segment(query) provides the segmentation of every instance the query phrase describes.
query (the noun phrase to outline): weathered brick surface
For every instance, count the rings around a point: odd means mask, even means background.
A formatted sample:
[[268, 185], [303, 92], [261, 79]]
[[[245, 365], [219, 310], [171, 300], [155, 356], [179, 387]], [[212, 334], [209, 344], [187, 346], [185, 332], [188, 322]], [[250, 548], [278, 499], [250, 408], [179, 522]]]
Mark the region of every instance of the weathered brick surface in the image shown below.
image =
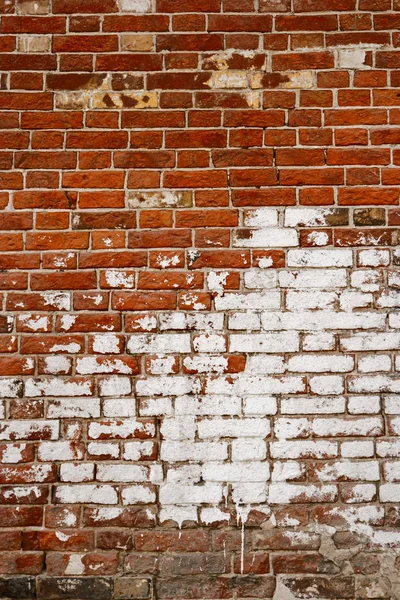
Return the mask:
[[25, 600], [290, 599], [400, 599], [400, 357], [400, 233], [400, 93], [400, 1], [393, 0], [0, 0], [0, 598]]

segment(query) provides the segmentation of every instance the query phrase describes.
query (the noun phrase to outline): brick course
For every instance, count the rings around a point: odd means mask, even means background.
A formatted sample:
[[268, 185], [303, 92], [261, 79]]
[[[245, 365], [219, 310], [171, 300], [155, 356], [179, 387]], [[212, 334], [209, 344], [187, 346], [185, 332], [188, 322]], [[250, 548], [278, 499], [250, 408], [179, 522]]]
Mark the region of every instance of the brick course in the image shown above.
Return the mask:
[[400, 597], [400, 383], [399, 250], [400, 0], [0, 0], [0, 508], [0, 597], [7, 599], [67, 600], [314, 599], [395, 599]]

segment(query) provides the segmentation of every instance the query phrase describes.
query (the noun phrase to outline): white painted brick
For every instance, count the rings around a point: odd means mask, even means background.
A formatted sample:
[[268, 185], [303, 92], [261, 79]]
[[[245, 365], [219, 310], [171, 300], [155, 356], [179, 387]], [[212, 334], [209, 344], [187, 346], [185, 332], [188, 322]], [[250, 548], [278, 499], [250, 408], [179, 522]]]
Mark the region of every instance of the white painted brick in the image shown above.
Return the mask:
[[301, 437], [306, 437], [311, 430], [311, 423], [309, 419], [305, 418], [277, 418], [274, 423], [273, 427], [276, 438], [287, 439]]
[[376, 332], [372, 335], [368, 333], [356, 333], [349, 337], [341, 337], [341, 345], [344, 350], [355, 351], [394, 350], [400, 349], [400, 333], [390, 332]]
[[378, 355], [374, 354], [372, 355], [363, 356], [358, 358], [358, 371], [363, 373], [383, 371], [391, 371], [391, 357], [388, 355]]
[[105, 456], [109, 456], [112, 458], [118, 458], [120, 454], [119, 445], [116, 443], [99, 442], [101, 443], [94, 442], [90, 442], [87, 447], [88, 453], [91, 455], [100, 457]]
[[[308, 331], [313, 330], [320, 331], [334, 329], [358, 329], [383, 328], [385, 321], [385, 315], [371, 312], [349, 313], [343, 313], [323, 310], [321, 311], [289, 313], [291, 312], [279, 312], [262, 313], [261, 317], [262, 325], [265, 330], [298, 330]], [[345, 351], [351, 348], [344, 347]], [[364, 334], [370, 338], [370, 334]]]
[[131, 461], [137, 461], [141, 460], [143, 456], [151, 456], [154, 449], [154, 445], [152, 441], [133, 441], [124, 443], [123, 459]]
[[243, 294], [241, 293], [227, 293], [222, 296], [217, 296], [215, 299], [215, 307], [217, 311], [224, 310], [252, 310], [256, 309], [269, 310], [274, 310], [279, 309], [281, 297], [279, 291], [270, 291], [261, 293], [251, 292]]
[[387, 483], [380, 485], [379, 496], [381, 502], [400, 502], [400, 484]]
[[374, 443], [371, 441], [350, 441], [348, 442], [342, 442], [341, 447], [341, 453], [342, 457], [347, 458], [365, 458], [372, 457], [374, 453]]
[[270, 424], [267, 419], [255, 418], [229, 419], [215, 418], [213, 419], [203, 419], [198, 422], [198, 435], [200, 439], [207, 439], [231, 437], [232, 438], [263, 438], [268, 436], [270, 432]]
[[295, 229], [285, 228], [272, 228], [256, 229], [249, 229], [247, 234], [244, 237], [241, 229], [239, 233], [237, 231], [233, 233], [232, 247], [257, 248], [278, 248], [298, 246], [298, 231]]
[[345, 412], [345, 398], [341, 396], [336, 397], [304, 398], [302, 397], [281, 399], [281, 414], [320, 414], [343, 413]]
[[343, 479], [350, 481], [379, 481], [380, 476], [379, 469], [379, 465], [378, 461], [348, 461], [342, 462], [338, 461], [333, 464], [318, 465], [316, 471], [317, 478], [321, 481], [339, 481]]
[[235, 388], [238, 394], [246, 394], [250, 395], [254, 391], [254, 395], [265, 394], [293, 394], [305, 391], [305, 382], [303, 377], [297, 377], [291, 376], [275, 378], [266, 376], [248, 376], [244, 375], [238, 377]]
[[371, 307], [373, 302], [373, 294], [346, 290], [341, 293], [339, 302], [341, 310], [347, 311], [351, 311], [357, 308]]
[[348, 249], [312, 249], [297, 249], [288, 251], [287, 260], [287, 265], [290, 267], [351, 267], [353, 262], [352, 251]]
[[55, 492], [55, 500], [58, 502], [68, 504], [99, 504], [103, 505], [112, 504], [117, 504], [118, 500], [117, 491], [112, 486], [106, 485], [67, 485], [57, 486]]
[[72, 444], [68, 441], [43, 441], [38, 444], [38, 459], [41, 461], [56, 461], [81, 460], [83, 457], [83, 453], [81, 449]]
[[260, 329], [260, 315], [256, 313], [248, 312], [240, 312], [238, 313], [230, 314], [228, 317], [228, 328], [232, 330], [241, 330], [256, 331]]
[[79, 482], [92, 481], [94, 478], [94, 464], [90, 463], [65, 463], [60, 466], [60, 477], [61, 481], [66, 482]]
[[339, 394], [343, 393], [344, 389], [343, 377], [335, 375], [330, 376], [315, 376], [310, 378], [309, 383], [311, 391], [316, 394], [321, 395]]
[[239, 415], [241, 412], [241, 398], [237, 396], [209, 395], [199, 397], [189, 396], [177, 397], [175, 401], [175, 415]]
[[400, 292], [393, 290], [384, 290], [380, 295], [377, 300], [377, 308], [396, 308], [400, 307]]
[[233, 440], [231, 445], [232, 455], [232, 460], [237, 462], [248, 461], [260, 461], [266, 459], [266, 453], [267, 449], [265, 440], [259, 439], [261, 440], [253, 439], [239, 439], [237, 440]]
[[384, 375], [377, 375], [373, 376], [356, 376], [349, 378], [348, 385], [349, 392], [360, 393], [378, 393], [382, 392], [393, 393], [400, 393], [400, 378], [391, 377]]
[[376, 494], [376, 484], [353, 484], [351, 491], [351, 496], [350, 496], [344, 500], [348, 503], [362, 503], [371, 502], [375, 500]]
[[136, 334], [130, 337], [127, 343], [127, 348], [130, 353], [137, 354], [147, 353], [148, 354], [189, 353], [191, 352], [190, 339], [190, 334], [146, 334], [142, 335]]
[[284, 357], [279, 355], [250, 355], [247, 360], [246, 365], [246, 373], [258, 373], [262, 374], [275, 373], [282, 373], [286, 371], [286, 363]]
[[229, 366], [228, 359], [223, 356], [207, 356], [202, 355], [198, 356], [186, 357], [183, 360], [183, 364], [186, 369], [190, 371], [194, 371], [198, 373], [222, 373], [227, 371]]
[[168, 462], [196, 461], [201, 462], [213, 460], [225, 460], [228, 456], [228, 446], [226, 442], [184, 442], [176, 441], [172, 442], [168, 441], [163, 441], [161, 445], [161, 460]]
[[124, 361], [114, 358], [98, 363], [95, 356], [86, 356], [88, 357], [78, 358], [77, 361], [76, 372], [79, 374], [96, 374], [113, 373], [118, 372], [118, 374], [132, 374], [132, 369]]
[[105, 482], [145, 482], [149, 481], [149, 477], [150, 475], [148, 467], [129, 464], [97, 464], [97, 473], [96, 477], [98, 481]]
[[224, 326], [224, 315], [222, 314], [211, 313], [195, 314], [180, 312], [176, 312], [172, 313], [161, 313], [159, 319], [160, 331], [169, 330], [185, 330], [189, 329], [198, 331], [203, 330], [207, 331], [212, 330], [223, 330]]
[[372, 267], [387, 266], [390, 264], [390, 251], [385, 249], [367, 249], [363, 250], [360, 250], [358, 256], [360, 266], [368, 267]]
[[380, 412], [380, 397], [372, 395], [364, 396], [349, 396], [348, 401], [348, 412], [351, 414], [375, 414]]
[[145, 13], [151, 11], [151, 0], [118, 0], [119, 5], [121, 12], [140, 13]]
[[300, 372], [313, 372], [318, 373], [341, 372], [348, 372], [353, 370], [354, 364], [354, 357], [336, 354], [338, 355], [299, 354], [288, 359], [287, 366], [289, 371]]
[[400, 288], [400, 274], [398, 270], [394, 271], [395, 270], [390, 270], [388, 273], [388, 283], [389, 287]]
[[64, 399], [53, 400], [49, 402], [47, 410], [47, 416], [51, 418], [74, 418], [72, 417], [87, 418], [91, 417], [95, 418], [100, 416], [100, 400], [97, 398], [62, 398]]
[[194, 337], [193, 342], [193, 347], [195, 352], [213, 353], [224, 352], [226, 351], [226, 339], [224, 335], [204, 333]]
[[253, 461], [253, 462], [244, 464], [224, 463], [211, 462], [203, 465], [202, 474], [204, 481], [209, 482], [224, 482], [228, 483], [233, 482], [240, 482], [244, 483], [257, 482], [263, 482], [269, 480], [270, 475], [269, 464], [266, 462], [262, 462]]
[[192, 393], [200, 392], [201, 388], [197, 379], [187, 376], [171, 376], [167, 377], [159, 376], [138, 380], [136, 382], [136, 391], [138, 395], [145, 396], [161, 395], [166, 396], [177, 396], [184, 395], [188, 393]]
[[351, 274], [351, 286], [359, 289], [364, 292], [374, 292], [378, 291], [383, 283], [383, 276], [382, 272], [374, 270], [362, 270], [358, 271], [353, 271]]
[[400, 414], [400, 398], [397, 394], [392, 396], [385, 396], [384, 399], [384, 404], [385, 412], [388, 414]]
[[92, 394], [91, 387], [91, 381], [65, 381], [59, 378], [47, 379], [34, 379], [28, 378], [25, 383], [25, 396], [28, 397], [54, 396], [58, 397], [63, 396], [89, 396]]
[[[256, 504], [258, 504], [266, 502], [267, 496], [267, 485], [263, 482], [254, 482], [250, 483], [231, 483], [232, 491], [232, 500], [236, 506]], [[244, 510], [244, 517], [246, 517], [247, 512], [247, 505]]]
[[391, 482], [399, 482], [400, 480], [400, 461], [393, 461], [391, 462], [387, 462], [383, 464], [383, 471], [386, 481]]
[[152, 357], [150, 366], [148, 368], [149, 372], [153, 375], [164, 375], [173, 374], [175, 371], [175, 357], [171, 355], [167, 355], [163, 356], [158, 354], [157, 357]]
[[165, 398], [147, 398], [142, 400], [140, 404], [139, 412], [140, 416], [159, 416], [164, 415], [169, 416], [173, 415], [173, 411], [174, 412], [171, 398], [163, 397]]
[[389, 325], [391, 328], [400, 329], [400, 312], [395, 312], [397, 313], [390, 313], [389, 316]]
[[299, 337], [297, 333], [291, 332], [283, 332], [285, 333], [257, 334], [234, 334], [230, 336], [230, 343], [229, 348], [230, 352], [270, 353], [283, 352], [296, 352], [299, 348]]
[[344, 436], [349, 437], [382, 435], [382, 420], [377, 417], [369, 417], [367, 418], [351, 418], [347, 419], [339, 418], [315, 418], [312, 425], [312, 432], [319, 437], [325, 437]]
[[277, 285], [277, 273], [273, 270], [260, 270], [252, 269], [254, 270], [249, 270], [244, 273], [244, 284], [246, 288], [251, 289], [266, 289], [275, 288]]
[[118, 399], [114, 398], [110, 399], [104, 400], [103, 405], [103, 413], [105, 417], [126, 417], [135, 416], [136, 410], [135, 400], [132, 398]]
[[98, 335], [93, 335], [93, 350], [95, 353], [106, 354], [116, 354], [120, 353], [120, 348], [119, 337], [114, 334], [102, 334]]
[[162, 423], [160, 430], [164, 439], [173, 440], [194, 440], [196, 429], [196, 425], [194, 417], [182, 417], [170, 418], [165, 418]]
[[211, 483], [207, 483], [202, 486], [188, 486], [172, 484], [165, 484], [160, 487], [160, 501], [162, 505], [174, 504], [218, 504], [221, 502], [223, 489], [222, 485]]
[[286, 304], [287, 310], [299, 312], [316, 309], [320, 310], [327, 309], [334, 309], [338, 301], [338, 292], [322, 292], [318, 290], [306, 291], [288, 290], [286, 294]]
[[308, 227], [323, 226], [327, 225], [326, 217], [334, 214], [335, 210], [330, 208], [324, 208], [320, 207], [316, 208], [308, 207], [290, 207], [285, 209], [285, 227], [291, 227], [304, 226]]
[[244, 218], [243, 223], [245, 227], [273, 227], [278, 225], [278, 211], [272, 208], [262, 207], [262, 208], [246, 210], [244, 212]]
[[305, 464], [297, 461], [288, 461], [282, 462], [276, 461], [273, 465], [273, 469], [271, 477], [271, 482], [297, 480], [303, 476], [304, 476], [306, 469]]
[[303, 270], [291, 271], [280, 271], [279, 276], [279, 283], [281, 287], [298, 289], [307, 288], [327, 289], [336, 288], [344, 288], [347, 284], [347, 273], [345, 269], [301, 269]]
[[385, 458], [396, 458], [400, 457], [400, 440], [397, 439], [393, 440], [384, 441], [378, 440], [376, 443], [376, 450], [377, 456]]
[[143, 423], [134, 419], [125, 419], [127, 420], [107, 421], [103, 423], [93, 422], [89, 423], [88, 432], [89, 437], [93, 439], [98, 439], [103, 436], [107, 436], [117, 438], [124, 439], [142, 434], [146, 434], [152, 438], [155, 434], [155, 426], [151, 423]]
[[337, 493], [337, 487], [334, 485], [327, 485], [317, 486], [308, 484], [306, 485], [282, 483], [272, 483], [269, 488], [268, 501], [272, 504], [289, 504], [293, 502], [299, 501], [304, 504], [306, 502], [323, 502], [328, 500], [330, 501], [334, 501]]
[[271, 415], [275, 415], [277, 412], [277, 401], [275, 397], [266, 395], [258, 395], [256, 396], [250, 396], [243, 399], [243, 411], [246, 416]]
[[325, 440], [321, 441], [309, 440], [295, 440], [288, 441], [287, 440], [280, 442], [270, 442], [270, 448], [271, 456], [274, 458], [287, 459], [310, 458], [335, 458], [338, 454], [338, 444], [335, 442]]
[[156, 502], [156, 495], [154, 491], [148, 487], [139, 485], [133, 485], [135, 486], [124, 487], [121, 492], [121, 496], [123, 505], [134, 505], [144, 503], [146, 504]]
[[315, 351], [334, 350], [336, 342], [335, 335], [332, 333], [324, 332], [319, 333], [305, 335], [303, 339], [303, 351]]

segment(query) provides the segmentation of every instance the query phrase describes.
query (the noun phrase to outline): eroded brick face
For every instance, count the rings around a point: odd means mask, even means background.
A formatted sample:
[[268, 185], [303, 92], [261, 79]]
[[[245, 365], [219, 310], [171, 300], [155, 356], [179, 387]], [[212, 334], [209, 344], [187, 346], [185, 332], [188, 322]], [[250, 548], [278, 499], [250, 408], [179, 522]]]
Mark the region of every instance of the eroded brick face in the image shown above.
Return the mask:
[[7, 599], [68, 600], [369, 599], [400, 599], [400, 360], [399, 189], [400, 177], [400, 0], [0, 0], [0, 301], [0, 597]]

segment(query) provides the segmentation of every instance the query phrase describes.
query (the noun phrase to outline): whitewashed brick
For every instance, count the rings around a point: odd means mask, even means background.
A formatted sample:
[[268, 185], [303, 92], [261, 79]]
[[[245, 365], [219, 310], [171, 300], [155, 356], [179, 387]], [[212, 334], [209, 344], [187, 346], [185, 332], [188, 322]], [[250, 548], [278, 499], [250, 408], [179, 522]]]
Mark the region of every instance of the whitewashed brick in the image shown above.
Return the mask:
[[289, 442], [285, 440], [280, 442], [270, 442], [270, 448], [271, 456], [274, 458], [287, 459], [310, 458], [335, 458], [338, 454], [338, 444], [335, 442], [323, 440], [319, 441], [311, 440], [292, 440]]
[[203, 464], [202, 473], [204, 481], [217, 482], [242, 482], [246, 483], [255, 482], [263, 482], [269, 480], [270, 474], [268, 462], [262, 462], [252, 461], [254, 462], [243, 464], [219, 463], [215, 462]]
[[75, 417], [84, 418], [95, 418], [100, 416], [100, 400], [97, 398], [86, 398], [82, 399], [76, 398], [62, 398], [64, 399], [53, 400], [49, 401], [47, 412], [47, 416], [50, 418], [71, 418]]
[[108, 485], [88, 485], [67, 485], [57, 486], [55, 492], [55, 498], [56, 502], [67, 504], [99, 504], [103, 505], [112, 504], [112, 505], [117, 504], [118, 500], [117, 490], [113, 487]]
[[309, 382], [310, 388], [312, 392], [319, 395], [342, 394], [344, 390], [344, 386], [343, 377], [335, 375], [329, 376], [315, 376], [310, 378]]
[[368, 333], [356, 333], [351, 336], [353, 337], [341, 337], [341, 344], [344, 350], [356, 351], [393, 350], [400, 349], [400, 333], [388, 332], [376, 332], [372, 335]]
[[129, 398], [120, 399], [114, 398], [110, 399], [104, 400], [103, 405], [103, 413], [105, 417], [126, 417], [135, 416], [136, 412], [136, 407], [134, 398]]
[[390, 251], [385, 249], [367, 249], [363, 250], [360, 250], [358, 254], [359, 266], [370, 267], [388, 266], [390, 263]]
[[307, 355], [299, 354], [288, 359], [287, 365], [288, 371], [301, 372], [314, 372], [318, 373], [341, 372], [348, 372], [353, 370], [354, 366], [354, 359], [350, 356], [328, 354], [330, 355], [306, 354]]
[[349, 396], [348, 401], [348, 412], [351, 414], [375, 414], [380, 412], [380, 396], [369, 395], [367, 396], [363, 395], [361, 396]]
[[175, 413], [177, 416], [182, 415], [238, 415], [241, 413], [241, 399], [239, 396], [209, 395], [199, 397], [193, 396], [187, 396], [177, 397], [175, 401]]
[[248, 461], [260, 461], [266, 459], [267, 448], [265, 440], [249, 439], [238, 439], [232, 441], [231, 447], [232, 453], [232, 460], [237, 462]]
[[282, 373], [286, 371], [286, 364], [284, 356], [279, 355], [250, 355], [247, 360], [246, 365], [246, 373], [258, 373], [262, 374], [275, 373]]
[[255, 269], [244, 272], [244, 284], [246, 288], [251, 289], [266, 289], [275, 288], [277, 285], [277, 273], [272, 270], [268, 270]]
[[358, 358], [358, 370], [363, 373], [385, 371], [391, 371], [391, 357], [388, 355], [381, 355], [371, 354], [373, 355], [362, 356]]
[[244, 313], [240, 312], [238, 313], [230, 314], [228, 318], [228, 328], [232, 330], [241, 330], [256, 331], [260, 329], [261, 325], [260, 319], [260, 315], [256, 313], [248, 312]]
[[246, 416], [271, 415], [275, 415], [277, 412], [277, 401], [275, 397], [266, 395], [258, 395], [256, 396], [250, 396], [243, 399], [243, 411]]
[[189, 353], [191, 352], [190, 338], [190, 334], [143, 334], [145, 335], [135, 334], [128, 339], [127, 344], [127, 350], [131, 353], [136, 354], [140, 354], [144, 353], [148, 354]]
[[347, 284], [347, 273], [345, 269], [301, 269], [303, 270], [291, 271], [280, 271], [279, 276], [279, 283], [281, 287], [298, 289], [307, 288], [327, 289], [336, 288], [344, 288]]
[[374, 452], [374, 443], [371, 441], [350, 441], [348, 442], [342, 442], [341, 447], [341, 453], [342, 457], [347, 458], [368, 458], [373, 456]]
[[215, 418], [213, 419], [203, 419], [198, 422], [198, 435], [200, 439], [207, 439], [231, 437], [232, 438], [263, 438], [268, 436], [270, 432], [270, 424], [267, 419], [255, 418], [229, 419]]
[[306, 415], [319, 414], [344, 413], [346, 402], [344, 397], [339, 396], [337, 397], [303, 398], [304, 397], [281, 399], [281, 413], [284, 414], [308, 414]]
[[243, 230], [234, 232], [232, 244], [233, 247], [254, 248], [278, 248], [298, 246], [299, 242], [298, 237], [298, 231], [295, 229], [286, 228], [286, 229], [274, 227], [269, 228], [255, 229], [248, 229], [244, 237]]
[[228, 456], [228, 446], [226, 442], [186, 442], [176, 441], [172, 442], [168, 441], [163, 441], [161, 445], [161, 459], [167, 462], [173, 462], [194, 461], [203, 462], [213, 460], [225, 460]]
[[[344, 313], [322, 310], [311, 312], [298, 312], [294, 313], [286, 312], [278, 312], [262, 313], [261, 317], [262, 325], [265, 330], [298, 330], [308, 331], [312, 330], [317, 331], [341, 329], [367, 329], [384, 328], [385, 315], [370, 312], [350, 313]], [[344, 350], [350, 350], [350, 348], [343, 346]], [[365, 334], [370, 337], [369, 334]]]
[[232, 334], [230, 337], [230, 343], [229, 348], [230, 352], [247, 352], [254, 353], [258, 352], [265, 353], [288, 352], [296, 352], [299, 348], [299, 337], [297, 333], [291, 332], [283, 332], [285, 333], [257, 334]]
[[338, 296], [337, 292], [322, 292], [318, 290], [308, 291], [288, 290], [286, 294], [286, 308], [291, 311], [300, 312], [307, 310], [312, 310], [316, 309], [320, 310], [327, 309], [334, 309], [338, 301]]
[[145, 504], [152, 503], [156, 501], [156, 495], [154, 491], [148, 487], [139, 485], [133, 485], [135, 486], [124, 487], [121, 492], [121, 496], [123, 505], [134, 505], [143, 503]]
[[194, 337], [193, 342], [193, 347], [195, 352], [213, 353], [224, 352], [226, 351], [226, 340], [225, 336], [217, 334], [204, 333]]
[[61, 481], [66, 482], [83, 482], [92, 481], [94, 478], [94, 464], [90, 463], [65, 463], [60, 466], [60, 477]]
[[241, 294], [243, 293], [227, 293], [222, 296], [217, 296], [215, 299], [215, 307], [217, 311], [224, 310], [252, 310], [256, 309], [269, 310], [275, 310], [280, 308], [280, 292], [271, 291], [260, 293], [252, 292]]
[[347, 249], [297, 249], [288, 251], [287, 260], [287, 265], [290, 267], [316, 267], [320, 268], [325, 267], [351, 267], [353, 262], [352, 251]]
[[276, 209], [265, 207], [261, 207], [263, 208], [252, 209], [244, 211], [244, 218], [243, 223], [245, 227], [273, 227], [278, 225], [278, 212]]
[[303, 351], [316, 351], [335, 350], [336, 340], [334, 333], [322, 332], [321, 333], [309, 334], [305, 335], [303, 339]]

